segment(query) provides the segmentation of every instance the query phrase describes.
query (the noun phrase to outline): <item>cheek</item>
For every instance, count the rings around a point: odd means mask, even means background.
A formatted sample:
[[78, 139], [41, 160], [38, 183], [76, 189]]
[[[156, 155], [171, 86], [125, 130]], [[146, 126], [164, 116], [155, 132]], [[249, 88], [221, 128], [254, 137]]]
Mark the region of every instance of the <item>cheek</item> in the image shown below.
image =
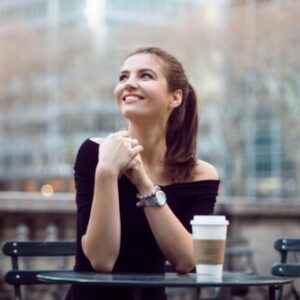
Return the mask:
[[116, 100], [119, 101], [121, 96], [121, 89], [119, 85], [116, 85], [116, 86], [113, 93]]

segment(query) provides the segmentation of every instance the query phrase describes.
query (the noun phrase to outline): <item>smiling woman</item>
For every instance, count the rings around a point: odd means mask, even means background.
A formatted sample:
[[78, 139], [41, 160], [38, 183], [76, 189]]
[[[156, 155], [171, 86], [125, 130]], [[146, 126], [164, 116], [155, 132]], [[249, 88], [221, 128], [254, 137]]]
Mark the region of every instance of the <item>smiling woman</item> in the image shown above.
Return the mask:
[[[77, 193], [77, 253], [75, 270], [107, 272], [163, 273], [166, 260], [170, 261], [176, 270], [181, 273], [189, 272], [194, 266], [195, 262], [190, 222], [194, 215], [212, 214], [219, 188], [218, 174], [213, 166], [195, 158], [198, 122], [197, 101], [195, 93], [188, 81], [182, 66], [172, 55], [158, 48], [140, 48], [128, 56], [121, 69], [119, 79], [114, 92], [120, 113], [128, 120], [128, 130], [113, 133], [103, 139], [89, 139], [84, 142], [78, 152], [75, 164], [75, 181]], [[129, 288], [120, 288], [72, 286], [65, 299], [106, 299], [134, 299]], [[161, 300], [167, 299], [163, 288], [147, 288], [142, 291], [142, 299]]]

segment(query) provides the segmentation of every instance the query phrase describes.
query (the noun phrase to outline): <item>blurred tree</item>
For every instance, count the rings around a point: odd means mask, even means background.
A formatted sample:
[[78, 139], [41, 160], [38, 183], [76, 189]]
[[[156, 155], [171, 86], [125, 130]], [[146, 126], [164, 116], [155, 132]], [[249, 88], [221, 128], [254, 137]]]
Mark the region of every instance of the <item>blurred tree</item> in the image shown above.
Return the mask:
[[[162, 22], [128, 23], [112, 24], [106, 32], [85, 27], [34, 29], [22, 24], [6, 35], [0, 34], [0, 61], [1, 115], [20, 116], [5, 124], [5, 137], [8, 141], [5, 157], [9, 168], [14, 164], [16, 175], [36, 165], [40, 172], [72, 175], [71, 168], [78, 145], [82, 139], [100, 132], [103, 128], [108, 131], [117, 129], [120, 123], [118, 114], [108, 112], [108, 107], [113, 107], [113, 90], [123, 58], [134, 49], [141, 46], [159, 46], [171, 52], [181, 60], [199, 96], [201, 115], [200, 136], [199, 140], [200, 156], [216, 164], [223, 178], [228, 194], [244, 197], [251, 180], [248, 170], [256, 167], [247, 163], [247, 156], [254, 149], [248, 146], [248, 138], [255, 135], [253, 127], [257, 113], [262, 107], [266, 108], [280, 121], [283, 150], [286, 154], [288, 163], [283, 166], [283, 185], [287, 186], [286, 195], [300, 195], [300, 133], [297, 129], [300, 106], [298, 97], [300, 92], [299, 72], [300, 64], [298, 57], [300, 44], [299, 37], [299, 3], [292, 3], [288, 5], [276, 4], [254, 9], [244, 6], [223, 11], [222, 17], [207, 19], [204, 11], [195, 9], [187, 10], [180, 16], [164, 18]], [[23, 156], [19, 159], [13, 149], [18, 146]], [[38, 152], [32, 152], [32, 143], [37, 148], [46, 148]], [[66, 166], [68, 171], [61, 170], [61, 166]], [[7, 157], [12, 154], [13, 160]]]
[[300, 108], [299, 102], [300, 82], [299, 72], [300, 68], [300, 62], [298, 58], [300, 51], [299, 21], [300, 15], [300, 4], [295, 2], [288, 4], [279, 4], [268, 7], [263, 6], [255, 8], [244, 6], [232, 12], [225, 37], [226, 41], [227, 77], [227, 98], [228, 104], [225, 108], [227, 121], [224, 127], [229, 152], [234, 155], [233, 166], [235, 193], [240, 194], [240, 180], [236, 178], [242, 178], [245, 173], [246, 163], [241, 163], [243, 156], [244, 137], [248, 135], [249, 123], [254, 122], [256, 111], [265, 106], [280, 123], [283, 151], [286, 155], [287, 163], [282, 165], [283, 172], [282, 185], [282, 195], [286, 193], [295, 196], [300, 194], [300, 132], [298, 128]]

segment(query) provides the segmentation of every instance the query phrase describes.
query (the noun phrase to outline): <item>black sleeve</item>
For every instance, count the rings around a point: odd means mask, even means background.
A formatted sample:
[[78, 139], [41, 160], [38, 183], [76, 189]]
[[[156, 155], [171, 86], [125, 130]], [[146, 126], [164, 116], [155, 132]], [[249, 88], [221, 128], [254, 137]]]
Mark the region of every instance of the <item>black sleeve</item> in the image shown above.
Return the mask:
[[86, 140], [80, 147], [75, 161], [74, 170], [74, 174], [76, 193], [77, 215], [77, 242], [76, 269], [79, 270], [91, 270], [91, 266], [89, 262], [83, 253], [81, 246], [81, 237], [85, 234], [87, 226], [89, 219], [93, 196], [94, 186], [95, 169], [97, 164], [98, 158], [98, 145], [90, 140]]
[[193, 218], [194, 215], [209, 215], [213, 214], [217, 196], [218, 194], [219, 181], [207, 181], [201, 189], [201, 190], [198, 194], [193, 196], [193, 198], [188, 201], [188, 205], [186, 207], [183, 215], [182, 222], [186, 229], [191, 233], [191, 227], [190, 222]]

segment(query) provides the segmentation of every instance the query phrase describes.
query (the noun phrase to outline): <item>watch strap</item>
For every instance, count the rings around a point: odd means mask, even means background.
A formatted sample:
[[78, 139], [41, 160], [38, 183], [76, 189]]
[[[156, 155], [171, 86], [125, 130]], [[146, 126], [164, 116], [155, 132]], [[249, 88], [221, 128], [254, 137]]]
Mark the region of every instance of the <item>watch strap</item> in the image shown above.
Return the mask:
[[154, 186], [154, 191], [150, 192], [146, 194], [142, 195], [138, 193], [136, 196], [140, 201], [143, 200], [149, 199], [154, 197], [157, 191], [161, 190], [161, 188], [157, 185]]
[[[144, 207], [163, 206], [161, 205], [165, 204], [166, 200], [165, 194], [158, 185], [155, 185], [155, 188], [153, 192], [142, 195], [138, 194], [136, 195], [139, 200], [136, 204], [137, 207]], [[161, 196], [159, 197], [161, 200], [158, 199], [158, 196]], [[163, 200], [162, 203], [161, 202], [162, 199]]]

